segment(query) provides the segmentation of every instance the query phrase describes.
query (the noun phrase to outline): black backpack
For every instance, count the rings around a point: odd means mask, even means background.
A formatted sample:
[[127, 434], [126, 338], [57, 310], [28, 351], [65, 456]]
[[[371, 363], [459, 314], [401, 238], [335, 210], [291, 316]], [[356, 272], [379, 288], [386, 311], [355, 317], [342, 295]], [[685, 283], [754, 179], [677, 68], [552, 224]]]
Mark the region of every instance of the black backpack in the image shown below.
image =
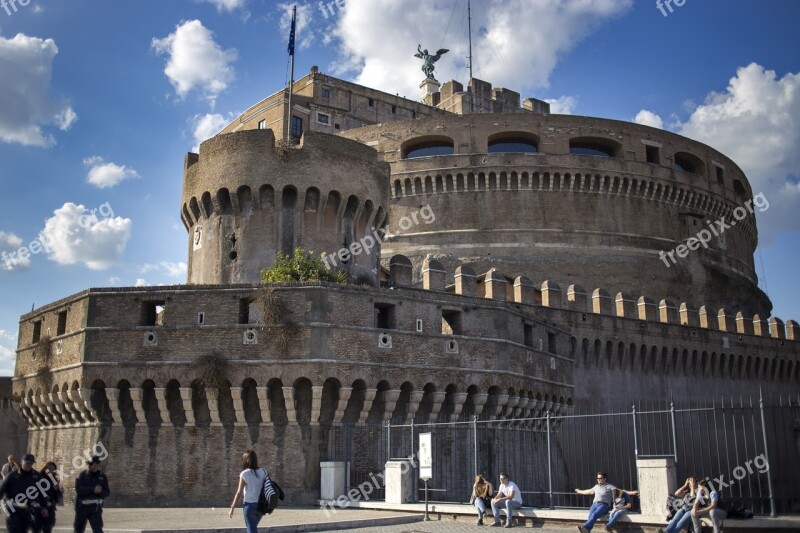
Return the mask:
[[259, 499], [257, 507], [258, 512], [262, 514], [271, 514], [278, 505], [280, 500], [284, 500], [284, 493], [277, 483], [272, 480], [266, 470], [262, 469], [265, 473], [265, 478], [259, 495]]

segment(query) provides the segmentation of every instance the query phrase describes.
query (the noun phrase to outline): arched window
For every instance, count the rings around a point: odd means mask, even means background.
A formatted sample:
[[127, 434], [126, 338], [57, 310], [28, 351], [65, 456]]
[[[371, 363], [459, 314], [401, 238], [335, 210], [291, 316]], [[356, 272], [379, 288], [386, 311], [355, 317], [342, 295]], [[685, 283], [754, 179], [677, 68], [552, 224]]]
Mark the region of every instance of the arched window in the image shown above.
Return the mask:
[[447, 137], [425, 137], [411, 140], [405, 143], [402, 149], [402, 157], [406, 159], [435, 156], [448, 155], [454, 154], [454, 144], [453, 140]]
[[675, 153], [675, 170], [686, 172], [702, 176], [705, 175], [705, 165], [701, 159], [693, 154], [682, 152]]
[[512, 134], [507, 133], [495, 135], [489, 138], [488, 145], [488, 153], [538, 153], [538, 140], [530, 136], [521, 134]]
[[620, 144], [609, 139], [597, 138], [578, 138], [569, 140], [570, 154], [577, 155], [584, 155], [600, 157], [618, 157], [621, 148]]

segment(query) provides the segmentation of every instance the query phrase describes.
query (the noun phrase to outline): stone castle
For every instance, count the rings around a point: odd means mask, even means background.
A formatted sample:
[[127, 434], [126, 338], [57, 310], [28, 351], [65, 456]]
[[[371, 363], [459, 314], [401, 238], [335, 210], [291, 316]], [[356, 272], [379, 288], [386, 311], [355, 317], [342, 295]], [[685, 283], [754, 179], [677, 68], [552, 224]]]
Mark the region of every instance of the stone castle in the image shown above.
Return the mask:
[[[799, 390], [798, 323], [770, 317], [771, 302], [758, 287], [753, 258], [757, 236], [751, 185], [734, 162], [711, 147], [662, 130], [614, 120], [550, 114], [548, 104], [474, 79], [467, 85], [424, 81], [421, 103], [328, 77], [314, 69], [294, 85], [291, 110], [285, 89], [255, 105], [185, 160], [181, 214], [188, 233], [188, 283], [180, 286], [88, 289], [21, 316], [13, 397], [28, 423], [30, 452], [64, 462], [101, 440], [110, 454], [106, 465], [117, 505], [220, 505], [232, 498], [242, 450], [254, 447], [295, 503], [311, 503], [319, 498], [320, 469], [332, 427], [409, 421], [501, 420], [570, 412], [574, 407], [610, 408], [640, 398], [680, 397], [699, 401], [715, 393]], [[301, 283], [264, 286], [259, 273], [281, 253], [299, 248], [332, 255], [358, 284]], [[731, 226], [700, 246], [691, 239], [719, 219]], [[205, 380], [208, 360], [216, 361], [215, 380]]]

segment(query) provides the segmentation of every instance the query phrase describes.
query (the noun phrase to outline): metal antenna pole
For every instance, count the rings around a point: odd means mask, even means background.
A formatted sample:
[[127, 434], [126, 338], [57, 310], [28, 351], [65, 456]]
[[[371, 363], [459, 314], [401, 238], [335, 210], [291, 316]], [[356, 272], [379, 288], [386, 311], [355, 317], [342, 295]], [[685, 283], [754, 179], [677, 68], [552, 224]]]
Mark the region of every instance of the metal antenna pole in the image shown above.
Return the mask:
[[291, 142], [292, 108], [293, 79], [294, 75], [294, 41], [296, 38], [296, 4], [293, 8], [292, 23], [293, 34], [291, 36], [292, 41], [291, 46], [292, 46], [290, 58], [290, 78], [288, 100], [287, 134], [284, 138], [285, 141]]
[[[471, 81], [473, 78], [473, 62], [472, 45], [471, 4], [471, 0], [468, 0], [468, 14], [469, 54], [469, 80]], [[470, 112], [474, 114], [474, 93], [470, 99]]]

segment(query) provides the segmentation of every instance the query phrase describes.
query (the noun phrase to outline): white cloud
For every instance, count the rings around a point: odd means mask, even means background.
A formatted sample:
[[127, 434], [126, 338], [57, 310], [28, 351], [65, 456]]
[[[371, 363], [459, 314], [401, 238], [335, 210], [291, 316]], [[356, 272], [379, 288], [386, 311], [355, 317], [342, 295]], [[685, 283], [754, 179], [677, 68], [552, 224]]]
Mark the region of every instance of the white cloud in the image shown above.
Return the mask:
[[16, 253], [23, 244], [22, 239], [12, 233], [0, 231], [0, 270], [12, 271], [12, 270], [29, 267], [31, 263], [30, 256], [20, 256]]
[[224, 11], [231, 12], [237, 9], [243, 8], [246, 4], [248, 0], [204, 0], [205, 2], [213, 4], [216, 6], [218, 11], [220, 12]]
[[0, 375], [5, 376], [13, 375], [16, 356], [16, 335], [4, 330], [0, 330]]
[[[297, 9], [296, 30], [296, 49], [303, 50], [308, 48], [313, 44], [316, 33], [310, 26], [313, 19], [317, 14], [311, 4], [298, 4], [291, 2], [284, 2], [277, 4], [276, 8], [281, 14], [279, 23], [280, 27], [280, 35], [285, 36], [286, 45], [288, 46], [292, 15], [292, 8], [296, 5]], [[323, 3], [327, 4], [331, 0], [327, 0]], [[334, 2], [334, 10], [337, 6]]]
[[113, 286], [117, 286], [121, 281], [121, 278], [115, 276], [111, 276], [108, 281], [109, 285]]
[[214, 40], [213, 33], [198, 20], [189, 20], [177, 26], [175, 32], [162, 39], [153, 38], [151, 46], [159, 54], [166, 54], [168, 58], [164, 72], [172, 84], [179, 98], [183, 99], [193, 89], [199, 89], [213, 106], [218, 95], [225, 90], [234, 77], [234, 70], [231, 64], [239, 57], [236, 49], [223, 50]]
[[656, 128], [663, 129], [664, 124], [662, 118], [658, 115], [648, 110], [642, 109], [637, 114], [633, 119], [635, 123]]
[[[453, 78], [464, 82], [468, 44], [457, 29], [462, 23], [455, 17], [446, 33], [443, 22], [449, 20], [454, 2], [441, 0], [430, 2], [387, 0], [347, 0], [337, 19], [336, 34], [339, 41], [339, 59], [330, 67], [335, 75], [354, 74], [356, 83], [417, 99], [423, 75], [421, 61], [413, 56], [418, 44], [432, 52], [440, 48], [450, 48], [449, 52], [436, 65], [436, 77], [442, 82]], [[474, 64], [476, 77], [490, 82], [496, 87], [506, 87], [522, 92], [524, 97], [535, 95], [527, 91], [548, 86], [550, 76], [559, 59], [607, 20], [626, 12], [633, 4], [632, 0], [569, 1], [563, 0], [483, 0], [473, 3]], [[461, 3], [456, 15], [466, 20], [465, 3]]]
[[96, 156], [84, 159], [84, 164], [91, 167], [87, 175], [87, 182], [99, 188], [108, 188], [113, 187], [125, 179], [138, 178], [139, 174], [134, 169], [112, 163], [105, 163], [102, 157]]
[[234, 116], [233, 114], [229, 114], [227, 117], [220, 114], [197, 114], [189, 120], [190, 126], [192, 129], [192, 134], [195, 144], [191, 150], [196, 153], [199, 151], [199, 145], [204, 141], [216, 135], [226, 126], [230, 123]]
[[562, 96], [555, 99], [545, 99], [546, 102], [550, 104], [550, 110], [551, 114], [562, 114], [569, 115], [573, 114], [574, 110], [577, 106], [577, 98], [570, 96]]
[[146, 287], [151, 285], [145, 280], [141, 278], [137, 278], [134, 285], [136, 287]]
[[800, 207], [800, 187], [797, 182], [800, 175], [800, 151], [796, 150], [800, 142], [800, 73], [787, 73], [780, 79], [775, 71], [767, 70], [761, 65], [753, 63], [745, 67], [740, 67], [724, 92], [709, 94], [704, 103], [694, 110], [688, 120], [679, 126], [678, 133], [709, 144], [735, 161], [746, 174], [754, 194], [764, 193], [770, 203], [769, 209], [757, 215], [760, 241], [768, 242], [780, 231], [800, 230], [800, 219], [796, 216]]
[[120, 261], [131, 236], [133, 222], [129, 219], [120, 217], [99, 219], [82, 205], [78, 205], [68, 202], [54, 212], [54, 216], [46, 220], [44, 229], [39, 235], [39, 241], [46, 246], [49, 259], [61, 265], [83, 264], [92, 270], [102, 270]]
[[156, 264], [147, 263], [139, 267], [139, 274], [145, 274], [151, 272], [160, 272], [168, 277], [175, 278], [185, 276], [187, 272], [187, 264], [182, 262], [175, 262], [161, 261]]
[[27, 36], [19, 32], [13, 39], [0, 38], [0, 95], [0, 140], [11, 143], [15, 142], [24, 145], [45, 147], [54, 145], [56, 141], [52, 135], [43, 131], [43, 127], [52, 125], [64, 131], [68, 130], [78, 117], [70, 106], [63, 102], [55, 102], [49, 94], [51, 82], [54, 58], [59, 52], [54, 40]]

